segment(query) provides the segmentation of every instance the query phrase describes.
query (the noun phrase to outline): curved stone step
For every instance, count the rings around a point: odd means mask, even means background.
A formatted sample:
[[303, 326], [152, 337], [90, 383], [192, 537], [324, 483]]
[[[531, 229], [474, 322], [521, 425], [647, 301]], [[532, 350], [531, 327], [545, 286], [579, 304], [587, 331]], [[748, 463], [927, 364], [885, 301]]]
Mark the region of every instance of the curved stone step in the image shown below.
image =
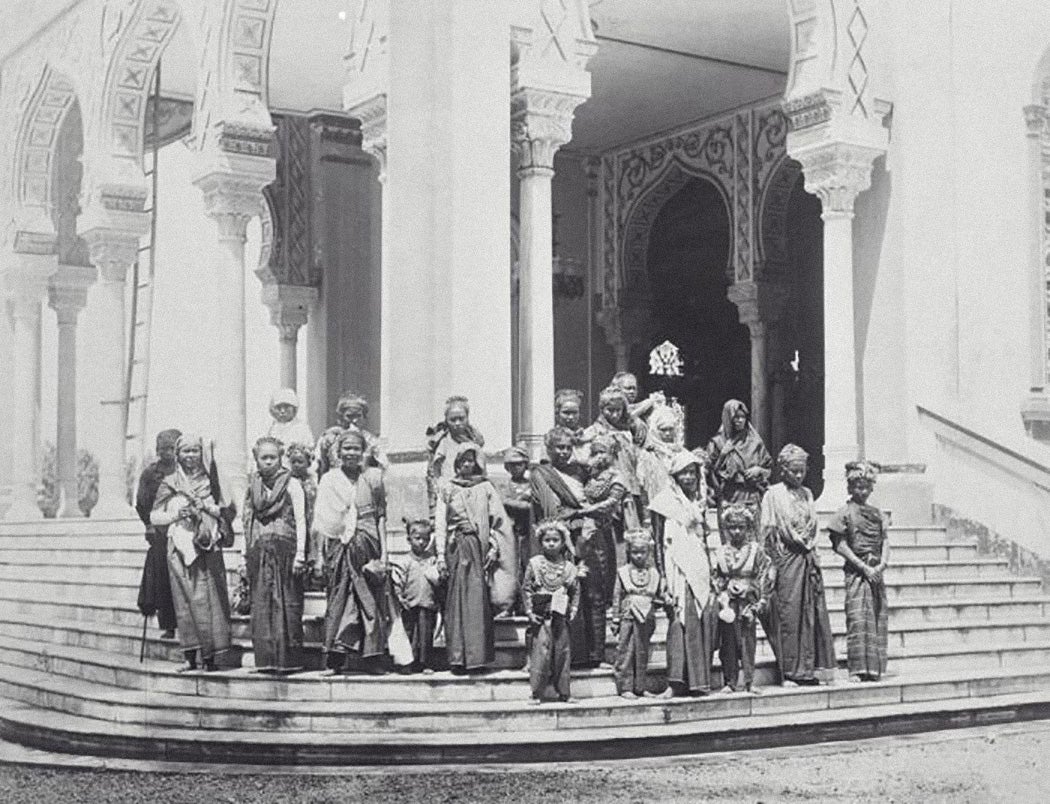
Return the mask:
[[174, 761], [312, 765], [376, 765], [507, 762], [574, 761], [734, 750], [885, 735], [1031, 719], [1050, 716], [1050, 695], [1044, 689], [1035, 692], [928, 700], [901, 699], [895, 702], [806, 711], [679, 721], [673, 706], [662, 707], [671, 716], [654, 725], [610, 724], [592, 728], [571, 727], [569, 714], [553, 730], [518, 732], [371, 733], [355, 730], [315, 733], [272, 731], [191, 730], [133, 723], [106, 722], [8, 701], [0, 709], [0, 737], [47, 750]]

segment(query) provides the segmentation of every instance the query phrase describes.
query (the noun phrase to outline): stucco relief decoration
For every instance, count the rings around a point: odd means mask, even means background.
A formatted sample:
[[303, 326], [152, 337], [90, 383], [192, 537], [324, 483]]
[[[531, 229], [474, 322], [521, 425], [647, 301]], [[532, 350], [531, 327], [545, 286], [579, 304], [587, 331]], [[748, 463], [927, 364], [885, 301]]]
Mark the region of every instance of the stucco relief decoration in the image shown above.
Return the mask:
[[868, 36], [869, 28], [868, 23], [858, 0], [854, 0], [852, 13], [846, 28], [846, 32], [850, 42], [851, 53], [849, 66], [847, 72], [847, 78], [852, 96], [851, 113], [868, 117], [868, 103], [867, 99], [868, 83], [868, 71], [863, 52], [863, 48]]
[[[103, 113], [110, 134], [109, 147], [112, 156], [139, 166], [142, 154], [145, 129], [145, 110], [153, 74], [160, 57], [179, 23], [179, 12], [173, 2], [146, 2], [141, 4], [130, 24], [128, 34], [118, 46], [111, 62]], [[129, 167], [129, 175], [135, 175]]]
[[711, 182], [725, 199], [731, 220], [733, 245], [727, 276], [733, 281], [747, 281], [777, 270], [786, 260], [785, 234], [786, 204], [798, 175], [797, 163], [786, 159], [787, 119], [778, 104], [765, 104], [729, 116], [700, 123], [656, 141], [624, 149], [603, 158], [602, 175], [602, 306], [616, 308], [624, 289], [640, 282], [645, 273], [651, 227], [664, 204], [695, 176]]
[[20, 151], [17, 175], [17, 197], [23, 210], [32, 211], [43, 219], [50, 217], [53, 162], [56, 142], [62, 122], [75, 98], [75, 89], [68, 80], [47, 68], [42, 79], [39, 90], [31, 100], [26, 110], [25, 130]]

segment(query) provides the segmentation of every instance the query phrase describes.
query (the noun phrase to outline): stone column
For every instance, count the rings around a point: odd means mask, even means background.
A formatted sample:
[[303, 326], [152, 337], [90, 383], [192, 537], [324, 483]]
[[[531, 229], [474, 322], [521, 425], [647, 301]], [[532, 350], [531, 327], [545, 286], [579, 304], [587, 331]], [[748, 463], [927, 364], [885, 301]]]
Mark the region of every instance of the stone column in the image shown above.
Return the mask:
[[870, 146], [841, 142], [824, 142], [796, 150], [791, 154], [802, 164], [806, 190], [818, 196], [822, 203], [824, 230], [823, 274], [825, 439], [824, 497], [839, 494], [844, 464], [859, 457], [860, 448], [854, 313], [853, 266], [853, 209], [856, 196], [870, 186], [872, 163], [885, 151]]
[[772, 328], [779, 319], [787, 294], [783, 287], [767, 282], [744, 281], [735, 283], [728, 288], [726, 297], [738, 307], [739, 321], [748, 327], [751, 341], [751, 420], [767, 445], [771, 443], [772, 433], [769, 386], [770, 370], [767, 359], [768, 341]]
[[520, 285], [518, 325], [520, 402], [519, 407], [519, 436], [538, 457], [544, 435], [553, 425], [554, 369], [554, 331], [552, 278], [553, 258], [552, 199], [553, 158], [558, 148], [570, 140], [573, 112], [584, 97], [519, 86], [512, 96], [512, 138], [518, 162], [519, 193], [519, 267]]
[[217, 318], [222, 348], [216, 349], [207, 369], [214, 380], [215, 410], [222, 413], [216, 420], [214, 431], [203, 435], [214, 439], [216, 462], [230, 486], [230, 497], [239, 505], [247, 485], [248, 456], [247, 445], [245, 322], [246, 299], [245, 268], [244, 259], [247, 223], [259, 212], [262, 199], [262, 187], [274, 179], [274, 163], [272, 158], [242, 157], [242, 170], [208, 168], [193, 180], [204, 196], [207, 214], [214, 220], [216, 240], [213, 255], [217, 298], [222, 301], [222, 314]]
[[1045, 389], [1047, 381], [1047, 261], [1050, 237], [1048, 233], [1047, 170], [1050, 165], [1050, 135], [1047, 131], [1047, 107], [1040, 105], [1024, 106], [1028, 150], [1029, 204], [1030, 215], [1029, 236], [1030, 281], [1029, 285], [1030, 351], [1030, 391], [1022, 406], [1022, 418], [1029, 436], [1044, 442], [1050, 442], [1050, 402]]
[[51, 279], [48, 289], [49, 305], [56, 313], [58, 329], [57, 358], [57, 408], [56, 463], [61, 502], [59, 516], [67, 518], [77, 518], [83, 516], [79, 505], [77, 475], [77, 422], [76, 418], [77, 380], [77, 319], [86, 304], [88, 289], [96, 281], [97, 273], [94, 268], [61, 265]]
[[40, 383], [40, 340], [41, 304], [47, 291], [48, 278], [56, 266], [56, 258], [50, 254], [11, 254], [5, 273], [5, 282], [11, 310], [13, 342], [11, 376], [5, 379], [10, 392], [12, 483], [11, 504], [5, 515], [7, 521], [22, 521], [38, 519], [42, 516], [37, 503], [37, 490], [39, 482], [39, 424], [38, 391]]
[[125, 282], [138, 257], [140, 238], [146, 223], [145, 217], [134, 218], [140, 228], [111, 228], [103, 226], [89, 229], [83, 236], [88, 245], [91, 261], [98, 270], [99, 282], [91, 301], [98, 314], [99, 327], [105, 327], [104, 337], [99, 340], [107, 345], [105, 350], [93, 356], [92, 367], [103, 380], [105, 388], [97, 420], [103, 446], [98, 456], [99, 470], [99, 500], [92, 513], [95, 518], [110, 519], [133, 517], [135, 513], [127, 501], [125, 471], [126, 422], [125, 407], [127, 356], [125, 318]]
[[262, 290], [262, 300], [271, 311], [271, 323], [278, 329], [280, 342], [280, 387], [298, 390], [297, 375], [297, 349], [299, 329], [308, 323], [310, 309], [317, 299], [318, 294], [316, 288], [281, 284], [265, 284]]

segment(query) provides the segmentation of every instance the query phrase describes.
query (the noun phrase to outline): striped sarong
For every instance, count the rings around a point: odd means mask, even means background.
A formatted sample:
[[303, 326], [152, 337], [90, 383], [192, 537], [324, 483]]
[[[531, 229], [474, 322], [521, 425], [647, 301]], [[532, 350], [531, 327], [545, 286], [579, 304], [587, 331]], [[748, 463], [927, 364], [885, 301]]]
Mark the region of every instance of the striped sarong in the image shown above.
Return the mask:
[[881, 676], [887, 668], [888, 614], [885, 587], [883, 581], [871, 582], [848, 567], [845, 572], [845, 607], [847, 631], [847, 654], [849, 673], [853, 675]]

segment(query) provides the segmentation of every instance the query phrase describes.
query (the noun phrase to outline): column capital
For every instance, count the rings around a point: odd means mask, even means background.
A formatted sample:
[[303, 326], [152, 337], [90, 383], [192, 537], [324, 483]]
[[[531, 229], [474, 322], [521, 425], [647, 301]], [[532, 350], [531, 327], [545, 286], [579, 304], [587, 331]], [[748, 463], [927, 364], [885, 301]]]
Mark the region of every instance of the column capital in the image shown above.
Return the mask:
[[310, 310], [317, 300], [318, 292], [316, 287], [276, 284], [264, 284], [261, 293], [263, 303], [270, 309], [271, 323], [281, 331], [282, 337], [285, 337], [287, 328], [293, 328], [296, 333], [301, 326], [307, 325]]
[[854, 202], [859, 194], [870, 187], [873, 162], [884, 153], [884, 149], [850, 142], [825, 142], [799, 149], [791, 154], [802, 166], [805, 190], [821, 199], [824, 217], [852, 217]]
[[727, 297], [738, 309], [739, 321], [754, 332], [756, 328], [776, 323], [780, 319], [790, 294], [789, 290], [785, 285], [763, 281], [745, 281], [731, 284], [727, 290]]
[[138, 221], [141, 225], [135, 229], [106, 228], [102, 227], [89, 229], [82, 235], [88, 246], [90, 260], [98, 270], [99, 276], [103, 281], [116, 282], [124, 282], [128, 268], [133, 266], [138, 258], [138, 252], [141, 237], [148, 228], [148, 219], [144, 214]]
[[553, 172], [554, 156], [559, 148], [572, 139], [572, 123], [576, 107], [587, 99], [589, 94], [579, 94], [528, 86], [517, 86], [513, 92], [511, 102], [511, 129], [513, 149], [517, 157], [519, 176], [532, 172]]
[[212, 159], [206, 159], [203, 167], [192, 180], [202, 193], [207, 214], [216, 220], [220, 228], [220, 235], [244, 239], [248, 221], [259, 214], [263, 203], [262, 188], [273, 181], [276, 175], [275, 159], [270, 156], [257, 156], [234, 154], [226, 154], [223, 165], [217, 165]]
[[56, 313], [59, 324], [75, 324], [80, 311], [86, 306], [88, 290], [97, 281], [97, 270], [91, 267], [59, 265], [57, 271], [51, 276], [48, 287], [48, 304]]
[[1046, 130], [1047, 114], [1047, 107], [1039, 104], [1031, 104], [1023, 107], [1027, 136], [1037, 138], [1042, 136]]
[[385, 179], [387, 159], [387, 95], [383, 91], [359, 100], [355, 100], [346, 109], [347, 114], [359, 120], [361, 125], [361, 146], [364, 151], [377, 159], [380, 167], [380, 181]]

